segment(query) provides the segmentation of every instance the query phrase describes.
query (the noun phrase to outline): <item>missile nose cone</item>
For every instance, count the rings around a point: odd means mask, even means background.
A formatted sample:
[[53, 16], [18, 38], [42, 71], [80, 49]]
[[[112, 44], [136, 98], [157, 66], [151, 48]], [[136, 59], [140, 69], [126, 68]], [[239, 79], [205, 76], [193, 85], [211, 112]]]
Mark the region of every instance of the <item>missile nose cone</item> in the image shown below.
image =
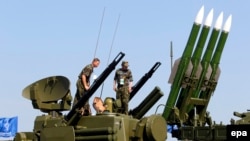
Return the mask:
[[209, 27], [211, 26], [213, 19], [213, 9], [211, 9], [205, 21], [204, 25], [205, 25]]
[[226, 21], [223, 28], [223, 31], [228, 32], [230, 31], [232, 19], [232, 15], [230, 15]]
[[196, 24], [201, 24], [203, 19], [204, 13], [204, 6], [202, 6], [197, 15], [195, 21]]
[[218, 30], [220, 30], [222, 25], [223, 17], [223, 12], [221, 12], [216, 21], [215, 26], [214, 28]]

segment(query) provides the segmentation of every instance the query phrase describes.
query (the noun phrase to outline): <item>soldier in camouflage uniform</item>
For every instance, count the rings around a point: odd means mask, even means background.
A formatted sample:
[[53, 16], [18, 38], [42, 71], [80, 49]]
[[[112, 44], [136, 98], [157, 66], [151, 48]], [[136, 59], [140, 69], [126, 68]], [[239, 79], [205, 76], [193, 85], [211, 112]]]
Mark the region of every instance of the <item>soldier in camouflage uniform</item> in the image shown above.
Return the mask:
[[[100, 60], [98, 58], [94, 58], [91, 64], [85, 66], [80, 73], [78, 77], [78, 79], [76, 85], [77, 89], [74, 100], [73, 105], [74, 106], [80, 99], [85, 93], [85, 92], [89, 90], [90, 86], [90, 77], [92, 73], [94, 68], [98, 67], [100, 63]], [[82, 111], [80, 111], [82, 115], [91, 115], [91, 111], [90, 106], [88, 101], [80, 110]]]
[[124, 110], [120, 111], [125, 114], [128, 114], [128, 109], [129, 95], [131, 91], [133, 79], [131, 70], [127, 68], [129, 66], [127, 61], [123, 61], [122, 63], [122, 67], [116, 70], [116, 72], [114, 78], [114, 83], [113, 88], [115, 92], [116, 90], [116, 99], [120, 99], [121, 100], [122, 108]]

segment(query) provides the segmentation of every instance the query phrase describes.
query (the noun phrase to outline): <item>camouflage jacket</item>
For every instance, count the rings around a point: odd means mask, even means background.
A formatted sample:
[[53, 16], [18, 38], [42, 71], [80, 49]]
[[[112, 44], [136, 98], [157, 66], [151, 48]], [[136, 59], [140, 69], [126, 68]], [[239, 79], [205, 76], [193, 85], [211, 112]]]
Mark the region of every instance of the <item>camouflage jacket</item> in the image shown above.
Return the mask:
[[124, 70], [121, 68], [117, 70], [116, 70], [115, 74], [114, 79], [117, 83], [118, 88], [119, 87], [123, 86], [127, 86], [130, 84], [128, 83], [133, 81], [132, 73], [130, 69]]
[[92, 64], [88, 64], [90, 65], [85, 66], [80, 73], [78, 77], [80, 79], [81, 79], [83, 74], [84, 75], [86, 76], [86, 80], [89, 84], [90, 77], [93, 71], [93, 67]]

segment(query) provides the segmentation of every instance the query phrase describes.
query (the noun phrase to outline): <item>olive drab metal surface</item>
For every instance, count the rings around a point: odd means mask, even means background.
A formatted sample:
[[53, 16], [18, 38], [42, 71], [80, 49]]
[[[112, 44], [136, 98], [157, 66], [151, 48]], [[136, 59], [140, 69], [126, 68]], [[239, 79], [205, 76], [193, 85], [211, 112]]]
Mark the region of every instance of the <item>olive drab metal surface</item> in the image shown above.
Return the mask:
[[[188, 140], [201, 141], [205, 140], [214, 141], [221, 141], [230, 140], [228, 133], [231, 129], [245, 126], [250, 124], [250, 111], [239, 113], [234, 111], [234, 115], [241, 119], [237, 120], [231, 119], [231, 124], [227, 125], [212, 123], [212, 118], [207, 110], [208, 105], [215, 90], [218, 83], [221, 71], [219, 66], [223, 50], [231, 27], [232, 15], [229, 15], [225, 22], [223, 28], [223, 12], [220, 13], [213, 27], [214, 8], [209, 11], [203, 24], [204, 10], [204, 6], [202, 6], [198, 13], [194, 22], [185, 48], [181, 57], [175, 61], [169, 80], [171, 87], [163, 112], [159, 114], [146, 115], [150, 108], [154, 106], [159, 99], [164, 95], [160, 88], [157, 85], [136, 108], [129, 110], [128, 115], [121, 113], [123, 107], [120, 99], [116, 99], [112, 97], [107, 97], [103, 100], [96, 96], [93, 105], [97, 113], [96, 115], [82, 116], [79, 109], [86, 103], [104, 81], [110, 74], [125, 55], [121, 51], [102, 73], [93, 83], [90, 88], [72, 108], [71, 103], [72, 99], [69, 87], [70, 83], [67, 77], [63, 76], [52, 76], [37, 81], [24, 88], [22, 95], [31, 101], [34, 109], [38, 109], [45, 113], [35, 118], [33, 131], [27, 132], [18, 132], [13, 140], [18, 141], [163, 141], [167, 140], [167, 131], [179, 140]], [[162, 63], [158, 62], [134, 85], [129, 101], [135, 95], [158, 68]], [[61, 113], [66, 110], [70, 110], [65, 116]]]
[[[143, 101], [148, 101], [143, 103], [138, 107], [148, 107], [140, 112], [140, 117], [132, 115], [125, 115], [118, 112], [121, 107], [122, 107], [120, 101], [109, 97], [104, 100], [104, 103], [100, 98], [96, 98], [95, 105], [96, 110], [98, 110], [97, 115], [82, 116], [79, 111], [83, 104], [84, 105], [108, 76], [115, 68], [115, 67], [125, 55], [125, 54], [121, 52], [117, 56], [96, 80], [91, 86], [89, 91], [87, 91], [83, 97], [79, 100], [77, 104], [70, 109], [72, 99], [69, 88], [69, 80], [63, 76], [54, 76], [42, 79], [33, 83], [25, 88], [23, 91], [23, 96], [32, 101], [32, 104], [35, 109], [39, 109], [43, 112], [47, 114], [36, 117], [34, 124], [33, 132], [18, 132], [13, 140], [18, 141], [30, 140], [35, 141], [85, 141], [130, 141], [134, 140], [141, 141], [146, 141], [150, 140], [155, 141], [163, 141], [167, 138], [166, 123], [165, 119], [160, 115], [154, 115], [141, 118], [150, 108], [163, 94], [158, 87], [148, 96], [151, 97]], [[139, 82], [135, 89], [138, 91], [152, 75], [159, 66], [160, 64], [158, 61], [154, 66]], [[60, 111], [70, 110], [68, 114], [64, 116]], [[105, 104], [101, 106], [97, 104]], [[139, 112], [140, 109], [136, 108]], [[149, 105], [145, 103], [149, 102]]]

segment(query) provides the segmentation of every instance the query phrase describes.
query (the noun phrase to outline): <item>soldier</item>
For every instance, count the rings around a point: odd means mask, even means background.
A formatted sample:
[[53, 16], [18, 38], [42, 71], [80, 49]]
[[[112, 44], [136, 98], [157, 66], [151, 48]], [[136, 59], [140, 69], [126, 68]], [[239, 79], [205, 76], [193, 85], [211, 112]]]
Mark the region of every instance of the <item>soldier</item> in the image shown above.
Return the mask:
[[[98, 67], [100, 63], [100, 60], [98, 58], [94, 58], [91, 64], [85, 66], [80, 73], [78, 77], [77, 83], [76, 84], [77, 90], [75, 96], [73, 105], [75, 105], [84, 94], [85, 92], [89, 90], [90, 86], [90, 77], [92, 73], [94, 68]], [[84, 115], [91, 115], [91, 111], [90, 106], [88, 101], [80, 110], [81, 114]]]
[[130, 91], [131, 93], [133, 79], [131, 70], [127, 68], [129, 66], [127, 61], [123, 61], [121, 66], [122, 66], [121, 68], [117, 69], [115, 74], [114, 79], [113, 88], [116, 93], [116, 99], [120, 99], [121, 100], [122, 108], [122, 113], [127, 114], [128, 114], [128, 107], [129, 97]]

